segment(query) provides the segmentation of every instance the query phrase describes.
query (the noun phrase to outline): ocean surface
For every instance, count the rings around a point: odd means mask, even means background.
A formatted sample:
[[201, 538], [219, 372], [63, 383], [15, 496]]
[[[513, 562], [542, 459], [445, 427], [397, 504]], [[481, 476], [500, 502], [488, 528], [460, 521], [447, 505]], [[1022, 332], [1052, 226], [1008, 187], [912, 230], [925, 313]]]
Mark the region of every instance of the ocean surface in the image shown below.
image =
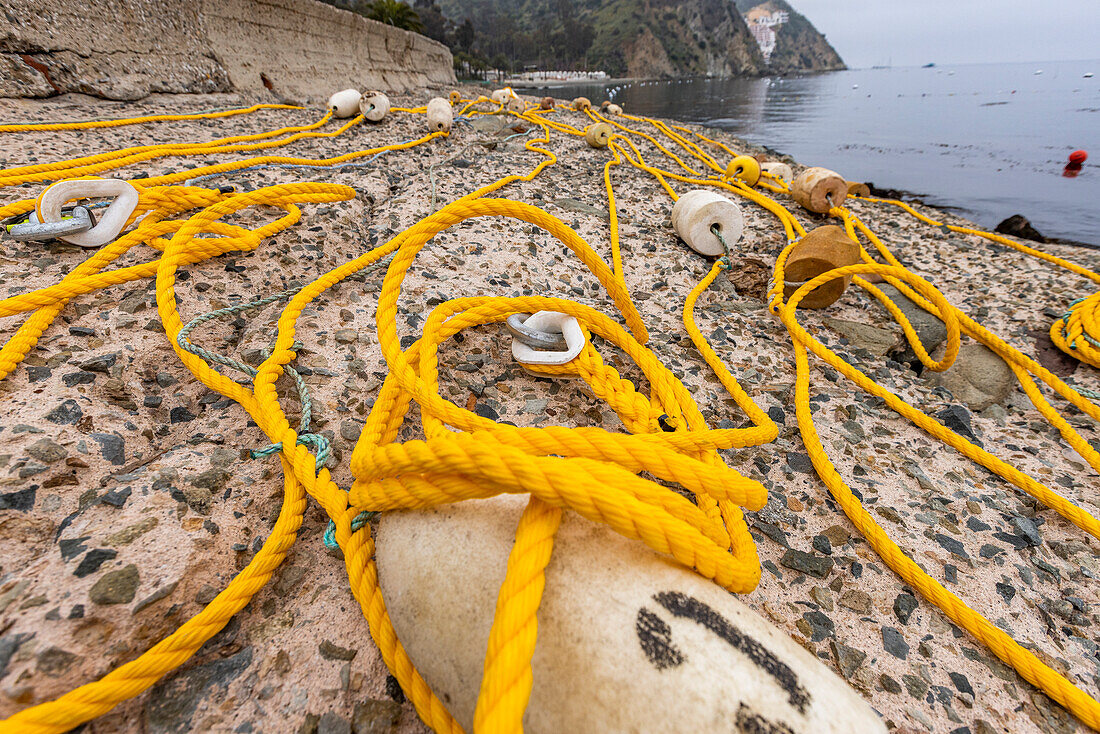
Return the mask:
[[[595, 102], [608, 97], [630, 112], [705, 124], [790, 155], [803, 164], [825, 166], [852, 180], [914, 192], [933, 205], [952, 207], [988, 229], [1012, 214], [1023, 213], [1042, 234], [1100, 246], [1100, 62], [1066, 62], [869, 69], [785, 78], [690, 79], [562, 86], [522, 91], [564, 97], [584, 94]], [[1075, 179], [1062, 176], [1068, 153], [1083, 148], [1092, 156]]]

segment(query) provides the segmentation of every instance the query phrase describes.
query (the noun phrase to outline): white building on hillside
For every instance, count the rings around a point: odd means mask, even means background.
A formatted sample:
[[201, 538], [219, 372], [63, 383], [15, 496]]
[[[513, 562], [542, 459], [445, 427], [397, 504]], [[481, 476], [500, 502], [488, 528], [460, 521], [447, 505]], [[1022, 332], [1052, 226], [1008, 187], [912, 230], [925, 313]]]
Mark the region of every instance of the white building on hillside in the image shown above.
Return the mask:
[[757, 43], [765, 60], [768, 61], [776, 46], [776, 30], [779, 26], [788, 22], [789, 18], [789, 13], [785, 11], [779, 11], [769, 12], [758, 6], [744, 16], [750, 32]]

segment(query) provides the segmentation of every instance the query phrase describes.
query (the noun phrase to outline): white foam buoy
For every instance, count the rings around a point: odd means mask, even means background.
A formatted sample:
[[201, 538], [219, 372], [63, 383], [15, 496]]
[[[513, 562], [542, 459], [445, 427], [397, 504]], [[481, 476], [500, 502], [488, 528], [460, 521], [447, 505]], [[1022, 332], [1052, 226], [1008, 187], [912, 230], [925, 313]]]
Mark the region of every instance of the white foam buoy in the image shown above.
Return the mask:
[[429, 128], [433, 131], [449, 131], [453, 122], [453, 109], [448, 100], [437, 97], [429, 101], [426, 108], [426, 115]]
[[681, 239], [698, 253], [708, 256], [718, 256], [726, 254], [722, 244], [711, 230], [712, 226], [717, 226], [728, 246], [733, 246], [741, 237], [743, 230], [743, 217], [740, 207], [728, 198], [709, 190], [695, 189], [681, 196], [674, 205], [671, 216], [673, 228]]
[[359, 106], [361, 114], [370, 122], [378, 122], [382, 120], [390, 109], [390, 102], [387, 96], [383, 92], [372, 91], [364, 95], [360, 101]]
[[608, 105], [605, 111], [607, 115], [615, 116], [622, 115], [623, 111], [622, 107], [613, 103]]
[[516, 97], [515, 92], [509, 87], [494, 90], [491, 95], [491, 99], [498, 104], [505, 104], [508, 100]]
[[350, 117], [358, 112], [361, 96], [360, 92], [355, 89], [345, 89], [330, 96], [327, 104], [327, 108], [333, 110], [334, 115], [339, 118], [345, 118]]
[[792, 168], [788, 164], [781, 162], [766, 162], [761, 164], [761, 170], [768, 173], [772, 176], [783, 180], [789, 183], [793, 180], [794, 176]]
[[833, 207], [841, 207], [848, 194], [847, 181], [836, 172], [820, 167], [812, 167], [804, 170], [792, 181], [790, 188], [792, 196], [799, 205], [814, 213], [825, 214]]
[[[522, 725], [528, 734], [592, 731], [627, 732], [783, 732], [791, 734], [885, 734], [886, 728], [872, 708], [856, 692], [814, 656], [721, 587], [637, 542], [566, 510], [556, 537], [537, 614], [538, 634], [532, 663], [533, 687]], [[378, 527], [376, 560], [387, 611], [403, 645], [421, 675], [464, 729], [471, 732], [491, 623], [525, 497], [508, 495], [420, 511], [383, 513]]]

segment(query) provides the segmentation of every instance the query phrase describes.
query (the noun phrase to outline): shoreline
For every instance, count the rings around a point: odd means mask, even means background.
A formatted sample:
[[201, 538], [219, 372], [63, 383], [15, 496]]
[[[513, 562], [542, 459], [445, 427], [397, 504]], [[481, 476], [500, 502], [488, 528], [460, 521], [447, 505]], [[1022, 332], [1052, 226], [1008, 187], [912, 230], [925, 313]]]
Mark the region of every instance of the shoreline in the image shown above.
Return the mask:
[[[5, 569], [6, 639], [14, 648], [3, 684], [20, 695], [0, 697], [0, 717], [98, 677], [109, 664], [133, 658], [201, 608], [255, 553], [281, 508], [282, 484], [278, 460], [241, 458], [268, 442], [238, 406], [205, 388], [177, 359], [160, 328], [154, 283], [146, 279], [75, 297], [4, 387], [9, 429], [0, 433], [0, 471], [10, 543]], [[752, 399], [780, 425], [776, 442], [722, 452], [723, 460], [768, 488], [767, 506], [747, 515], [763, 566], [761, 586], [740, 599], [839, 673], [893, 725], [953, 730], [956, 718], [1027, 734], [1046, 734], [1045, 722], [1067, 716], [911, 590], [872, 553], [817, 478], [797, 430], [790, 339], [761, 299], [765, 276], [787, 239], [773, 214], [744, 202], [745, 231], [731, 269], [697, 303], [698, 324]], [[1078, 527], [956, 455], [815, 361], [810, 397], [829, 451], [895, 539], [952, 590], [1076, 673], [1100, 662], [1067, 620], [1051, 629], [1035, 609], [1071, 597], [1087, 609], [1100, 608], [1100, 588], [1080, 581], [1081, 569], [1100, 575], [1095, 548]], [[427, 730], [390, 679], [348, 588], [344, 564], [321, 543], [328, 516], [311, 499], [296, 544], [269, 584], [182, 670], [91, 726], [127, 733], [148, 729], [287, 730], [325, 718], [349, 725], [368, 708], [386, 732], [421, 734]], [[201, 185], [249, 190], [291, 181], [337, 182], [353, 187], [358, 195], [345, 203], [301, 205], [302, 220], [249, 253], [233, 252], [181, 270], [177, 291], [184, 320], [239, 301], [301, 286], [422, 220], [435, 200], [450, 201], [506, 175], [525, 173], [544, 159], [493, 118], [481, 125], [458, 125], [449, 137], [341, 169], [264, 168], [220, 176]], [[893, 352], [901, 331], [874, 299], [853, 288], [833, 307], [801, 316], [817, 337], [925, 412], [954, 409], [986, 446], [1090, 508], [1095, 507], [1080, 459], [1069, 455], [1018, 388], [987, 408], [970, 407]], [[893, 208], [854, 201], [852, 208], [918, 273], [1015, 347], [1035, 354], [1040, 331], [1089, 285], [1014, 251], [919, 223]], [[556, 294], [613, 314], [610, 300], [568, 250], [528, 224], [481, 217], [433, 238], [410, 270], [399, 305], [398, 334], [406, 348], [435, 304], [457, 296]], [[626, 283], [651, 334], [648, 348], [683, 381], [711, 427], [736, 428], [745, 420], [691, 344], [682, 322], [683, 301], [712, 265], [677, 240], [669, 224], [671, 200], [651, 177], [626, 165], [612, 168]], [[382, 274], [368, 274], [318, 298], [299, 325], [298, 363], [314, 397], [316, 431], [331, 439], [333, 480], [351, 486], [350, 454], [388, 369], [377, 340], [376, 305]], [[533, 378], [516, 365], [500, 327], [469, 329], [440, 352], [440, 385], [445, 399], [520, 426], [617, 426], [618, 417], [569, 382]], [[50, 161], [154, 142], [210, 139], [317, 122], [319, 109], [269, 111], [228, 119], [0, 137], [7, 165]], [[547, 146], [560, 160], [529, 181], [515, 181], [493, 196], [529, 202], [559, 219], [611, 263], [604, 169], [608, 153], [556, 134]], [[0, 280], [9, 295], [53, 284], [89, 255], [69, 246], [8, 243]], [[68, 99], [20, 104], [7, 118], [84, 119], [127, 111], [155, 114], [220, 107], [229, 100], [188, 95], [118, 105]], [[254, 357], [269, 345], [280, 304], [201, 326], [191, 338], [213, 352]], [[298, 142], [286, 154], [321, 158], [423, 136], [422, 118], [398, 113], [342, 136]], [[101, 176], [156, 175], [232, 158], [215, 154], [150, 161]], [[764, 150], [719, 129], [686, 123], [742, 153]], [[1100, 269], [1100, 252], [1054, 244], [1049, 251]], [[101, 593], [120, 572], [134, 580], [130, 599], [115, 603]], [[416, 106], [450, 88], [392, 96], [393, 106]], [[1100, 390], [1097, 371], [1075, 365], [1066, 380]], [[0, 189], [0, 203], [36, 195], [42, 185]], [[272, 212], [258, 208], [239, 217], [249, 227], [272, 220]], [[639, 372], [606, 351], [624, 378], [644, 384]], [[929, 213], [953, 224], [970, 224], [964, 217], [928, 205]], [[809, 572], [790, 564], [791, 549], [817, 561]], [[141, 245], [120, 266], [159, 256]], [[1069, 419], [1095, 441], [1100, 431], [1076, 414]], [[792, 208], [807, 229], [826, 220]], [[8, 317], [2, 324], [11, 333], [24, 317]], [[1043, 543], [1020, 542], [1022, 526]], [[575, 112], [560, 113], [571, 125], [585, 123]]]

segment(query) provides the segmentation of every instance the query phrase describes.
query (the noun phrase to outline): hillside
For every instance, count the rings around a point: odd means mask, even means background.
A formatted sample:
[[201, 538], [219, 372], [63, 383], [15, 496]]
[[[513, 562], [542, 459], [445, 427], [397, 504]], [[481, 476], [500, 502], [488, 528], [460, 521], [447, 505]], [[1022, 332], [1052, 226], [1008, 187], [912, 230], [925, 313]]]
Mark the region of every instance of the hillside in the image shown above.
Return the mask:
[[782, 74], [804, 71], [833, 71], [847, 68], [843, 60], [826, 39], [807, 18], [796, 11], [784, 0], [771, 0], [761, 3], [756, 0], [736, 0], [737, 9], [746, 15], [753, 11], [769, 13], [786, 12], [789, 17], [787, 22], [775, 27], [775, 47], [766, 63], [767, 72]]
[[[424, 34], [451, 47], [457, 66], [475, 70], [492, 68], [518, 72], [528, 68], [602, 70], [613, 76], [650, 77], [755, 75], [844, 68], [842, 60], [810, 23], [781, 0], [770, 0], [768, 5], [789, 12], [790, 21], [782, 27], [769, 65], [739, 8], [733, 0], [487, 0], [412, 0]], [[330, 3], [362, 13], [369, 13], [370, 0], [325, 0]]]

